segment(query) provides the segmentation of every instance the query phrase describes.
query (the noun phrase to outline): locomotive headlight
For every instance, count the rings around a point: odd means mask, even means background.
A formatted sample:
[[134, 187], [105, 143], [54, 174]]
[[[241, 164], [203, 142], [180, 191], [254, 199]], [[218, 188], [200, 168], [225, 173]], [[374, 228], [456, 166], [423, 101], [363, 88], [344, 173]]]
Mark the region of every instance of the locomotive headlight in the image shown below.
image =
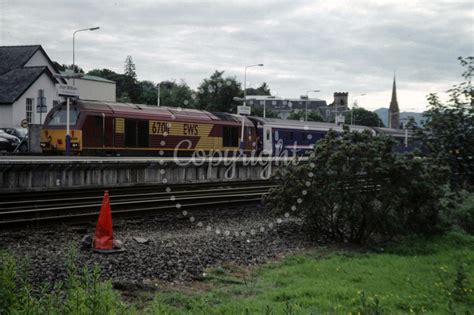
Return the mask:
[[71, 147], [74, 148], [78, 148], [79, 146], [79, 144], [74, 142], [75, 143], [71, 143]]

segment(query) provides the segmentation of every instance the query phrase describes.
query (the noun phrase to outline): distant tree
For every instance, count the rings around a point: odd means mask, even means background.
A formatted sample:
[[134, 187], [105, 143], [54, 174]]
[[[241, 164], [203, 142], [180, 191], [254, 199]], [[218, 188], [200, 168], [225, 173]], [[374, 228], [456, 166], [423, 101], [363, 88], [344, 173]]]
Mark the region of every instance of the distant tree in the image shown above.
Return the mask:
[[123, 74], [119, 74], [111, 70], [107, 69], [95, 69], [88, 72], [87, 74], [101, 77], [106, 79], [111, 80], [116, 82], [116, 97], [118, 101], [127, 100], [127, 102], [140, 103], [141, 97], [141, 89], [137, 81], [131, 77]]
[[164, 81], [160, 83], [160, 104], [164, 106], [176, 107], [191, 108], [196, 106], [196, 93], [188, 86], [184, 80], [181, 80], [178, 84], [174, 81]]
[[246, 94], [249, 95], [266, 95], [270, 96], [271, 95], [270, 90], [266, 82], [263, 82], [260, 87], [256, 88], [247, 88], [246, 90]]
[[[319, 113], [311, 111], [309, 112], [308, 113], [308, 121], [320, 122], [324, 122], [325, 120]], [[305, 119], [305, 113], [304, 111], [300, 111], [298, 112], [292, 112], [288, 117], [289, 120], [295, 120], [304, 121]]]
[[472, 84], [472, 76], [474, 72], [474, 57], [469, 57], [465, 58], [459, 57], [460, 63], [465, 69], [462, 75], [464, 82], [454, 86], [448, 91], [450, 98], [446, 104], [442, 103], [436, 94], [429, 94], [427, 98], [429, 105], [429, 109], [423, 114], [426, 118], [423, 131], [418, 131], [417, 134], [426, 147], [429, 155], [449, 166], [451, 173], [451, 185], [453, 189], [466, 188], [472, 188], [474, 184], [474, 92]]
[[59, 63], [55, 61], [52, 61], [53, 64], [55, 68], [59, 71], [64, 71], [65, 69], [64, 65], [62, 65]]
[[137, 79], [136, 70], [136, 68], [132, 58], [132, 56], [128, 55], [126, 58], [124, 65], [124, 75], [134, 79], [135, 80]]
[[224, 71], [216, 71], [208, 79], [204, 79], [198, 88], [198, 100], [197, 104], [198, 108], [212, 111], [231, 112], [235, 113], [238, 103], [232, 99], [235, 97], [242, 97], [243, 93], [240, 82], [237, 81], [235, 77], [223, 77]]
[[157, 88], [155, 83], [151, 81], [145, 80], [143, 81], [139, 81], [138, 84], [140, 88], [140, 94], [139, 103], [144, 104], [153, 105], [157, 105]]
[[376, 113], [365, 109], [356, 107], [345, 113], [345, 123], [350, 125], [351, 121], [351, 115], [352, 113], [353, 124], [366, 126], [373, 127], [385, 127], [382, 121]]
[[59, 70], [61, 71], [70, 70], [72, 71], [73, 67], [75, 69], [75, 73], [80, 73], [84, 74], [85, 73], [83, 69], [77, 65], [73, 65], [75, 66], [71, 65], [73, 64], [69, 65], [64, 64], [60, 66]]
[[127, 92], [123, 92], [120, 96], [120, 97], [117, 98], [117, 101], [123, 103], [131, 103], [131, 100]]
[[[252, 116], [263, 117], [263, 106], [252, 106], [251, 114]], [[275, 112], [268, 109], [266, 109], [266, 118], [279, 118], [279, 114]]]

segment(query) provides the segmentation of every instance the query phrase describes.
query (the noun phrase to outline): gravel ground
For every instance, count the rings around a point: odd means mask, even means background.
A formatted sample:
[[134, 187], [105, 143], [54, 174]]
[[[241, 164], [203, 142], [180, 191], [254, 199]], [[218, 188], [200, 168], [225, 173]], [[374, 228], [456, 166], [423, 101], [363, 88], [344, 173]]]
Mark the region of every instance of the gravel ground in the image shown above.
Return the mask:
[[[114, 221], [114, 237], [122, 241], [126, 251], [122, 253], [105, 255], [95, 253], [87, 249], [81, 249], [81, 240], [86, 234], [93, 235], [95, 225], [45, 227], [18, 231], [0, 231], [0, 247], [12, 253], [21, 260], [26, 260], [31, 270], [31, 280], [35, 283], [45, 282], [52, 283], [65, 277], [65, 262], [71, 245], [78, 249], [77, 259], [79, 266], [99, 264], [103, 278], [110, 279], [115, 283], [141, 284], [149, 281], [160, 280], [175, 282], [187, 281], [201, 277], [206, 268], [227, 263], [250, 265], [263, 263], [271, 259], [310, 246], [302, 232], [300, 221], [291, 217], [281, 220], [271, 215], [270, 211], [259, 205], [249, 205], [223, 209], [193, 210], [169, 218], [157, 217], [142, 219], [123, 219]], [[133, 237], [143, 237], [150, 241], [145, 244], [137, 243]]]

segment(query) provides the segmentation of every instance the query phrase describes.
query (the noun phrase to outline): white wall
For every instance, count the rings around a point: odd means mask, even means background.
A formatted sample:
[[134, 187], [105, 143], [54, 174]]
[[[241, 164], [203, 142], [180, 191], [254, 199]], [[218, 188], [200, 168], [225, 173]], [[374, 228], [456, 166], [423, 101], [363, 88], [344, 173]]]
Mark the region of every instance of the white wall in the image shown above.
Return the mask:
[[[75, 79], [75, 85], [79, 91], [79, 98], [85, 100], [93, 100], [115, 102], [116, 100], [116, 84], [107, 82], [83, 79]], [[72, 80], [68, 80], [71, 85], [73, 84]]]
[[56, 72], [52, 66], [49, 62], [45, 55], [40, 51], [42, 50], [38, 50], [28, 61], [25, 65], [24, 67], [43, 66], [48, 66], [48, 67], [51, 72], [51, 73], [55, 74]]
[[0, 105], [0, 127], [11, 127], [12, 117], [12, 106], [10, 105]]
[[54, 100], [61, 101], [65, 100], [61, 97], [58, 97], [56, 91], [54, 82], [50, 78], [46, 73], [43, 73], [17, 101], [12, 105], [0, 105], [0, 107], [5, 106], [13, 107], [12, 117], [9, 124], [13, 126], [19, 126], [22, 120], [26, 118], [26, 98], [34, 98], [33, 105], [32, 123], [36, 124], [40, 124], [40, 114], [36, 112], [37, 99], [38, 95], [38, 90], [43, 89], [44, 91], [44, 95], [46, 98], [47, 112], [42, 114], [42, 121], [43, 123], [47, 113], [52, 109]]

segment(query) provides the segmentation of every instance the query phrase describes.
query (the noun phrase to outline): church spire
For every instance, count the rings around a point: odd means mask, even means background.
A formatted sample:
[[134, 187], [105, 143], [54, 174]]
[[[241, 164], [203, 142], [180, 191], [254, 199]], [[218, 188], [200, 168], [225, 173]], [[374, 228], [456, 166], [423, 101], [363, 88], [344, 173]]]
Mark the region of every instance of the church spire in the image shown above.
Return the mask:
[[391, 128], [398, 129], [400, 125], [400, 121], [399, 117], [400, 113], [397, 99], [396, 86], [396, 78], [394, 73], [393, 85], [392, 90], [392, 95], [389, 109], [388, 114], [388, 127]]

